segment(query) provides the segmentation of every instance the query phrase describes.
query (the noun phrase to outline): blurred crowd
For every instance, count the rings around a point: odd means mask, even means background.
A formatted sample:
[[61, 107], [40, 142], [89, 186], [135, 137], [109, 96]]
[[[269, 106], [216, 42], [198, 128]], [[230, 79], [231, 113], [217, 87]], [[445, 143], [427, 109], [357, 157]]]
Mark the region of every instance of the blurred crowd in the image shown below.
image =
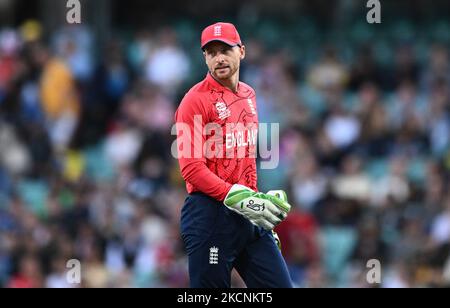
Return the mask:
[[[127, 37], [114, 37], [100, 51], [89, 28], [82, 26], [57, 28], [45, 39], [39, 22], [29, 21], [14, 29], [0, 29], [0, 287], [188, 287], [187, 260], [179, 232], [179, 217], [186, 193], [176, 160], [171, 156], [173, 115], [184, 93], [207, 73], [197, 39], [194, 46], [182, 43], [176, 27], [136, 31]], [[450, 285], [450, 64], [448, 45], [431, 41], [422, 51], [426, 55], [420, 58], [414, 41], [398, 42], [390, 46], [393, 56], [386, 64], [379, 64], [374, 43], [355, 46], [351, 56], [344, 55], [339, 46], [323, 43], [315, 47], [313, 56], [304, 61], [302, 49], [270, 48], [259, 38], [243, 37], [248, 52], [241, 68], [241, 79], [256, 89], [260, 122], [280, 123], [280, 164], [275, 170], [259, 170], [259, 190], [285, 189], [293, 206], [291, 214], [277, 229], [292, 278], [296, 287], [421, 287]], [[81, 260], [82, 285], [71, 285], [66, 278], [66, 262], [71, 259]], [[370, 285], [366, 279], [370, 259], [381, 261], [381, 285]], [[233, 286], [244, 286], [238, 275], [233, 275]]]

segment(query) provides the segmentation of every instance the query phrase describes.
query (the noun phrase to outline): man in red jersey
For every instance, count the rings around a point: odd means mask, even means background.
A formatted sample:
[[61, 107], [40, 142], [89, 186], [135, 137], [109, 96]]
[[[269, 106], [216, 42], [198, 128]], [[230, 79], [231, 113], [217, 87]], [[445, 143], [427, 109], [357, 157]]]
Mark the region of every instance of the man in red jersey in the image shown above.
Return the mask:
[[189, 258], [190, 287], [230, 287], [232, 268], [236, 269], [248, 287], [291, 287], [292, 285], [285, 262], [279, 250], [272, 229], [284, 219], [291, 208], [283, 191], [271, 191], [266, 194], [257, 191], [256, 151], [258, 124], [255, 90], [239, 80], [240, 61], [244, 59], [246, 50], [234, 25], [227, 23], [217, 23], [204, 28], [201, 37], [201, 46], [208, 69], [207, 77], [195, 86], [186, 94], [177, 110], [175, 117], [177, 129], [177, 146], [179, 163], [182, 176], [185, 180], [188, 193], [181, 215], [181, 233]]

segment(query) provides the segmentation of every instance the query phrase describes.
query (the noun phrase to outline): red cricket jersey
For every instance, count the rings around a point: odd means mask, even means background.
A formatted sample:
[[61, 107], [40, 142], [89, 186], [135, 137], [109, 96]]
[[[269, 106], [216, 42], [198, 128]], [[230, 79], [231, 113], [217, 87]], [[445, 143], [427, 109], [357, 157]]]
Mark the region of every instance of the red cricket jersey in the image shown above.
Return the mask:
[[256, 191], [257, 187], [256, 162], [256, 152], [258, 125], [255, 91], [243, 82], [239, 82], [236, 93], [223, 86], [208, 73], [205, 79], [190, 89], [183, 99], [175, 114], [175, 118], [177, 130], [177, 139], [178, 159], [182, 176], [186, 182], [186, 186], [188, 193], [200, 191], [222, 202], [233, 184], [242, 184]]

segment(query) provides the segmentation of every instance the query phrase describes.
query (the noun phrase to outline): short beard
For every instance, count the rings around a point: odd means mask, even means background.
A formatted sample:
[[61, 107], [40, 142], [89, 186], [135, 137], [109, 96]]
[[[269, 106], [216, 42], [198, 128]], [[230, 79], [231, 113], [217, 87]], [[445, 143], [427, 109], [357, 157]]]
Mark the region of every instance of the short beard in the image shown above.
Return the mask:
[[219, 77], [216, 73], [215, 75], [215, 70], [211, 71], [210, 69], [211, 74], [217, 79], [220, 80], [225, 80], [230, 78], [235, 75], [239, 68], [239, 65], [237, 69], [232, 70], [230, 66], [230, 73], [225, 76], [227, 77]]

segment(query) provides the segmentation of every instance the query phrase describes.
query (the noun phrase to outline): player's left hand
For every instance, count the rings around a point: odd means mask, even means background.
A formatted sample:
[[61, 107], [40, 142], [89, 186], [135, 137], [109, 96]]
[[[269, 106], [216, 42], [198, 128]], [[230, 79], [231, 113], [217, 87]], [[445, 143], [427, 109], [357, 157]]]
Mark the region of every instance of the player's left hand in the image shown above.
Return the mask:
[[[288, 204], [289, 206], [289, 207], [287, 210], [286, 215], [290, 210], [290, 205], [289, 205], [288, 201], [287, 194], [282, 190], [272, 190], [267, 192], [267, 195], [270, 195], [275, 197], [285, 202], [285, 204]], [[281, 242], [277, 233], [273, 230], [272, 229], [272, 234], [279, 249], [281, 250]]]
[[271, 190], [267, 192], [266, 195], [269, 195], [275, 197], [279, 199], [283, 202], [283, 207], [282, 209], [287, 215], [291, 209], [291, 205], [288, 202], [288, 200], [286, 192], [282, 190]]
[[224, 205], [230, 209], [245, 217], [254, 224], [267, 230], [271, 230], [283, 220], [285, 219], [291, 206], [278, 197], [272, 195], [268, 195], [260, 192], [256, 192], [245, 186], [238, 184], [234, 184], [231, 188], [224, 200]]

